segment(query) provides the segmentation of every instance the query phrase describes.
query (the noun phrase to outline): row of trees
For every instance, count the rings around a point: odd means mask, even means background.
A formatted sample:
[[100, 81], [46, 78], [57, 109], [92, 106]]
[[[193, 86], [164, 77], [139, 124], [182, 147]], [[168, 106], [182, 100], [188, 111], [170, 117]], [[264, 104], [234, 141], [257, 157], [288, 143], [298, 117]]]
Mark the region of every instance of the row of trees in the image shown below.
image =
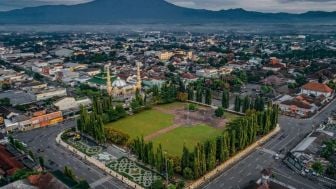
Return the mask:
[[248, 110], [253, 109], [257, 111], [263, 111], [265, 108], [265, 99], [262, 97], [257, 96], [255, 99], [250, 98], [252, 97], [246, 96], [243, 98], [239, 97], [241, 96], [236, 96], [234, 106], [234, 110], [237, 112], [241, 112], [246, 113]]
[[237, 153], [237, 151], [245, 149], [249, 145], [256, 141], [259, 136], [266, 134], [276, 127], [278, 118], [278, 106], [270, 106], [264, 112], [250, 111], [248, 112], [247, 116], [239, 118], [228, 124], [227, 128], [221, 135], [216, 138], [210, 139], [202, 143], [197, 144], [192, 152], [188, 148], [184, 147], [180, 164], [183, 176], [187, 179], [196, 179], [213, 169], [219, 164], [225, 161]]
[[[101, 143], [106, 141], [106, 136], [105, 132], [110, 133], [107, 139], [111, 142], [121, 145], [125, 145], [129, 139], [128, 135], [109, 129], [104, 129], [104, 124], [112, 122], [127, 116], [127, 114], [123, 106], [119, 105], [114, 106], [112, 97], [108, 96], [97, 96], [93, 98], [93, 106], [91, 114], [85, 107], [81, 107], [79, 119], [77, 121], [78, 129], [82, 132], [92, 137]], [[185, 90], [183, 87], [181, 90], [181, 86], [179, 80], [175, 81], [171, 81], [164, 83], [161, 87], [155, 86], [149, 91], [152, 95], [152, 101], [154, 102], [150, 103], [147, 103], [147, 93], [143, 97], [140, 91], [136, 91], [135, 98], [131, 101], [130, 105], [131, 109], [134, 113], [138, 112], [148, 107], [153, 103], [160, 103], [162, 104], [174, 102], [180, 92]]]
[[277, 126], [278, 118], [278, 106], [274, 105], [268, 105], [268, 107], [263, 111], [250, 110], [246, 112], [246, 116], [238, 118], [228, 124], [226, 129], [220, 136], [208, 140], [203, 143], [198, 143], [191, 152], [186, 146], [183, 149], [182, 157], [169, 157], [164, 154], [160, 145], [157, 149], [154, 149], [152, 142], [147, 143], [141, 138], [134, 140], [131, 145], [131, 149], [138, 157], [142, 161], [156, 168], [158, 171], [165, 172], [165, 161], [167, 165], [168, 172], [170, 176], [174, 173], [180, 174], [187, 179], [195, 179], [200, 177], [216, 167], [218, 165], [236, 154], [236, 152], [244, 149], [249, 145], [256, 141], [258, 137], [262, 136], [268, 133]]
[[102, 116], [97, 113], [97, 110], [95, 110], [91, 113], [89, 113], [85, 107], [81, 107], [79, 120], [78, 118], [77, 122], [77, 126], [78, 130], [90, 136], [100, 143], [104, 143], [106, 140], [103, 121]]
[[106, 141], [106, 137], [105, 133], [104, 124], [112, 121], [120, 119], [122, 117], [126, 116], [126, 112], [123, 107], [119, 105], [115, 107], [113, 106], [112, 101], [112, 97], [106, 96], [102, 97], [95, 97], [93, 100], [92, 112], [90, 114], [88, 111], [86, 107], [81, 107], [80, 112], [80, 116], [78, 120], [77, 119], [77, 124], [78, 130], [90, 136], [96, 140], [101, 143], [103, 143]]
[[153, 144], [154, 143], [150, 142], [146, 143], [143, 138], [136, 138], [131, 144], [131, 148], [132, 152], [136, 154], [139, 160], [143, 161], [145, 163], [150, 165], [160, 172], [165, 173], [167, 168], [167, 173], [170, 178], [174, 175], [174, 162], [172, 158], [168, 158], [167, 154], [164, 153], [160, 144], [158, 148], [154, 149]]
[[209, 88], [198, 85], [195, 90], [191, 87], [189, 87], [187, 93], [188, 91], [188, 100], [196, 100], [197, 102], [204, 103], [210, 105], [212, 104], [212, 90]]

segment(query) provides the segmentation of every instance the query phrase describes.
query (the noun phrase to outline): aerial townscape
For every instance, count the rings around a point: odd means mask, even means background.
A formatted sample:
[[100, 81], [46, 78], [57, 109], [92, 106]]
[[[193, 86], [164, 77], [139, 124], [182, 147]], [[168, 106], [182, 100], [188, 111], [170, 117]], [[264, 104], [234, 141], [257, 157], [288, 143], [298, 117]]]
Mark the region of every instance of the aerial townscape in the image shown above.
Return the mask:
[[[0, 1], [0, 189], [187, 189], [336, 189], [336, 12], [336, 4], [332, 1], [321, 2], [318, 12], [307, 4], [306, 10], [299, 6], [302, 2], [277, 2], [278, 9], [239, 9], [217, 10], [228, 5], [225, 0], [210, 0], [206, 5], [194, 0], [190, 6], [179, 1], [149, 0], [105, 0], [60, 2], [31, 0], [27, 1]], [[291, 6], [307, 12], [302, 13]]]

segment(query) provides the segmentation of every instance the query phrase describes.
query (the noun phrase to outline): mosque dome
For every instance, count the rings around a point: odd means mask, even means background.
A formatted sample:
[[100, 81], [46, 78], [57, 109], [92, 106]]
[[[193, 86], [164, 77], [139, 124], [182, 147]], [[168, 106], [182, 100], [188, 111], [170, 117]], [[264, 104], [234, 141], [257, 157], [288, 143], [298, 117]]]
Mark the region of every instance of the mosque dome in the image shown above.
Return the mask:
[[126, 86], [127, 85], [126, 82], [118, 77], [114, 82], [113, 80], [112, 87], [122, 88]]

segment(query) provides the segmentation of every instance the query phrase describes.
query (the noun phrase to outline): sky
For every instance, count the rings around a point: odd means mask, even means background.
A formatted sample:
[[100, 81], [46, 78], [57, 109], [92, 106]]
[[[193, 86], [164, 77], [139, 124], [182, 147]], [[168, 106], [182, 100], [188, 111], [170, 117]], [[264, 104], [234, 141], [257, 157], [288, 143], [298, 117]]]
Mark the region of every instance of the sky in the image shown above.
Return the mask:
[[[283, 12], [300, 13], [313, 10], [330, 11], [336, 11], [336, 0], [165, 0], [167, 1], [183, 7], [195, 8], [202, 9], [217, 10], [235, 8], [242, 8], [247, 10], [265, 12]], [[9, 10], [31, 6], [35, 6], [51, 4], [75, 4], [87, 2], [92, 0], [0, 0], [0, 11]]]

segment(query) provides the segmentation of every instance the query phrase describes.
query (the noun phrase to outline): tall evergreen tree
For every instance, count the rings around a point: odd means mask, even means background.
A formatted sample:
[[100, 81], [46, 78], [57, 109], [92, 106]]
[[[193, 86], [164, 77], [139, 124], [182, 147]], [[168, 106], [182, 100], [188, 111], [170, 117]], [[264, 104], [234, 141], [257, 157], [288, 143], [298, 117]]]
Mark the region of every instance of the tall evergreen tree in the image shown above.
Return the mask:
[[211, 105], [212, 101], [212, 93], [210, 88], [207, 88], [205, 94], [205, 103], [209, 105]]
[[228, 90], [224, 89], [223, 93], [222, 94], [222, 107], [226, 109], [230, 108], [229, 107], [229, 94]]
[[199, 87], [196, 89], [196, 101], [202, 103], [203, 103], [203, 88]]
[[192, 100], [193, 102], [194, 98], [194, 89], [191, 87], [189, 87], [188, 90], [188, 100]]
[[240, 112], [241, 110], [241, 100], [239, 96], [236, 96], [235, 101], [235, 105], [234, 109], [236, 112]]
[[247, 110], [250, 109], [250, 98], [247, 96], [244, 97], [243, 105], [242, 109], [243, 113], [246, 113]]

